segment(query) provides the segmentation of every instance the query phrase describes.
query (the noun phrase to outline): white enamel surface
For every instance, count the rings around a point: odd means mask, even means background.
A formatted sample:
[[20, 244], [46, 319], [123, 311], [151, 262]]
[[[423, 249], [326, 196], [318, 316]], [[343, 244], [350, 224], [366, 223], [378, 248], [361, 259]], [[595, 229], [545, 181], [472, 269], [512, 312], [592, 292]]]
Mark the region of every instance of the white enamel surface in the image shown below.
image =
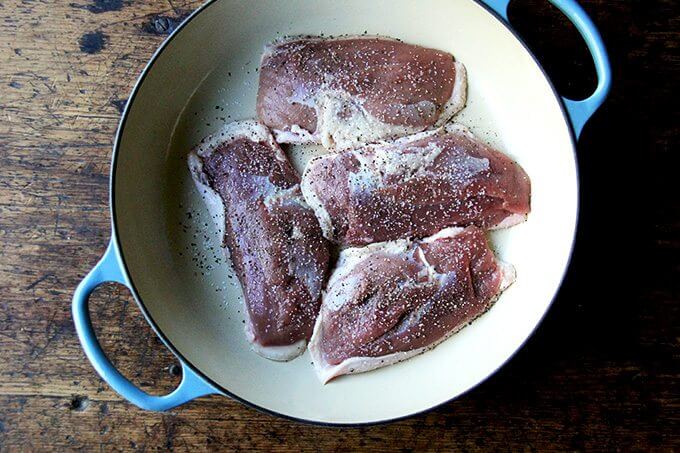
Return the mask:
[[[259, 406], [285, 415], [318, 422], [347, 423], [373, 422], [409, 415], [449, 400], [482, 381], [510, 357], [535, 328], [557, 290], [568, 259], [576, 218], [577, 201], [576, 172], [569, 132], [557, 100], [543, 74], [519, 42], [491, 14], [471, 0], [435, 0], [416, 2], [405, 0], [288, 1], [262, 0], [255, 2], [221, 0], [207, 7], [169, 43], [142, 83], [126, 120], [115, 165], [114, 203], [118, 236], [131, 278], [151, 317], [174, 347], [200, 371], [231, 392]], [[491, 233], [492, 241], [501, 259], [516, 266], [517, 280], [488, 313], [431, 351], [396, 365], [360, 375], [341, 377], [323, 387], [315, 376], [308, 353], [288, 363], [271, 362], [252, 352], [244, 335], [241, 292], [226, 264], [214, 262], [220, 256], [218, 235], [189, 173], [185, 155], [205, 136], [216, 131], [228, 121], [254, 117], [258, 62], [265, 43], [286, 34], [358, 34], [366, 31], [450, 52], [468, 68], [468, 106], [456, 117], [478, 136], [512, 156], [524, 167], [532, 180], [532, 212], [526, 222], [512, 228]], [[298, 169], [320, 150], [296, 148], [290, 151]], [[205, 257], [203, 268], [191, 259]]]

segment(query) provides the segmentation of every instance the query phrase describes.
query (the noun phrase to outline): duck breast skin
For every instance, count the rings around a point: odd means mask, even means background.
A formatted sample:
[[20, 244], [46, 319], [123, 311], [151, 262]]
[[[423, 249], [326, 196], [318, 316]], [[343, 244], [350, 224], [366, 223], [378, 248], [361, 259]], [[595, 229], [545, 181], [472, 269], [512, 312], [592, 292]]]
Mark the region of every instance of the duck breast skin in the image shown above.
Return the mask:
[[522, 168], [507, 156], [476, 139], [463, 125], [449, 124], [443, 128], [413, 135], [396, 141], [364, 146], [355, 150], [321, 156], [310, 161], [305, 170], [302, 180], [303, 195], [318, 217], [326, 237], [339, 244], [356, 246], [403, 238], [428, 236], [446, 227], [476, 225], [487, 230], [508, 227], [524, 221], [530, 210], [530, 180]]
[[402, 361], [432, 348], [486, 311], [496, 299], [515, 279], [514, 267], [498, 260], [490, 249], [483, 231], [476, 226], [464, 228], [449, 228], [421, 241], [401, 240], [375, 244], [360, 248], [349, 248], [341, 252], [338, 265], [331, 275], [309, 347], [318, 377], [324, 383], [340, 375], [364, 372]]
[[273, 129], [279, 143], [320, 143], [328, 149], [339, 150], [351, 148], [360, 144], [395, 138], [443, 125], [465, 106], [467, 85], [465, 67], [450, 54], [384, 37], [363, 36], [359, 37], [324, 38], [317, 37], [291, 38], [267, 46], [261, 62], [257, 104], [257, 112], [261, 122]]
[[192, 176], [223, 237], [223, 244], [230, 257], [243, 289], [246, 315], [246, 335], [257, 353], [274, 360], [290, 360], [303, 352], [310, 336], [319, 307], [321, 292], [327, 276], [329, 249], [313, 212], [305, 202], [301, 194], [298, 175], [267, 128], [256, 121], [240, 121], [228, 125], [217, 133], [207, 138], [190, 153], [188, 160]]

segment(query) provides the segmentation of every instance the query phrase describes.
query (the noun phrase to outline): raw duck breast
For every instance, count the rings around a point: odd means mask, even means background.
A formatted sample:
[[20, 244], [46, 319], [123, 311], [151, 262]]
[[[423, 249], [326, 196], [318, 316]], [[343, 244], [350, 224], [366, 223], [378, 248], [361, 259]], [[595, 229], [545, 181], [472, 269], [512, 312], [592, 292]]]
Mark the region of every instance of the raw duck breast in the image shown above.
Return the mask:
[[337, 376], [368, 371], [402, 361], [432, 348], [486, 311], [504, 289], [514, 281], [515, 272], [513, 267], [496, 259], [489, 247], [483, 231], [475, 226], [466, 228], [450, 228], [421, 241], [402, 240], [370, 245], [366, 247], [345, 249], [341, 252], [338, 265], [330, 278], [309, 346], [315, 369], [320, 380], [325, 383]]
[[524, 170], [507, 156], [476, 139], [463, 125], [450, 124], [442, 128], [421, 133], [392, 142], [364, 146], [355, 150], [321, 156], [309, 162], [302, 177], [302, 190], [305, 198], [319, 218], [325, 237], [339, 244], [356, 246], [403, 238], [428, 236], [446, 227], [475, 225], [485, 229], [492, 229], [508, 227], [524, 221], [530, 210], [530, 181]]
[[466, 72], [464, 66], [447, 53], [401, 42], [390, 38], [362, 36], [327, 39], [317, 37], [288, 39], [268, 46], [261, 61], [257, 109], [259, 119], [273, 130], [279, 143], [320, 143], [328, 149], [341, 150], [384, 139], [395, 138], [443, 125], [465, 106], [466, 94]]
[[246, 334], [256, 353], [273, 360], [289, 360], [302, 353], [311, 334], [320, 303], [320, 297], [327, 273], [329, 250], [313, 212], [306, 204], [300, 192], [299, 177], [266, 127], [254, 121], [243, 121], [230, 124], [214, 135], [209, 137], [190, 153], [188, 161], [193, 178], [219, 228], [244, 292], [246, 319]]

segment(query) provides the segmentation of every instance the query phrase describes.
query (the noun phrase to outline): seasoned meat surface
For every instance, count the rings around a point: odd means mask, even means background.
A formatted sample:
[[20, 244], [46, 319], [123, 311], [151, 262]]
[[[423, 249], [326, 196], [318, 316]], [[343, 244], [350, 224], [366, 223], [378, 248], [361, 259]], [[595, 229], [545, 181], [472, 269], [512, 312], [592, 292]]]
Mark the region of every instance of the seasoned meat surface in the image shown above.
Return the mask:
[[327, 238], [341, 244], [355, 246], [396, 239], [431, 235], [446, 227], [474, 225], [487, 229], [507, 227], [523, 221], [530, 210], [530, 181], [524, 170], [507, 156], [479, 141], [463, 126], [451, 124], [438, 130], [421, 133], [392, 142], [366, 146], [353, 150], [323, 156], [310, 161], [303, 175], [302, 190], [307, 201], [315, 210]]
[[329, 257], [328, 245], [322, 236], [318, 222], [302, 197], [299, 184], [299, 177], [267, 129], [256, 122], [246, 121], [231, 124], [192, 153], [189, 160], [196, 182], [206, 195], [218, 198], [224, 211], [224, 242], [243, 288], [247, 313], [247, 333], [256, 350], [269, 358], [285, 360], [297, 355], [304, 350], [305, 341], [309, 339], [319, 307], [321, 290], [325, 281]]
[[403, 240], [344, 250], [328, 284], [310, 346], [316, 370], [321, 380], [325, 382], [339, 375], [370, 370], [403, 360], [433, 347], [487, 310], [496, 298], [514, 279], [514, 268], [496, 259], [481, 229], [472, 226], [465, 228], [450, 228], [424, 240], [414, 241]]
[[464, 66], [447, 53], [380, 37], [350, 37], [329, 39], [315, 38], [295, 38], [270, 45], [262, 58], [256, 110], [261, 121], [275, 131], [278, 141], [285, 143], [321, 143], [330, 149], [345, 149], [363, 143], [405, 135], [443, 124], [464, 106], [466, 94], [466, 75]]

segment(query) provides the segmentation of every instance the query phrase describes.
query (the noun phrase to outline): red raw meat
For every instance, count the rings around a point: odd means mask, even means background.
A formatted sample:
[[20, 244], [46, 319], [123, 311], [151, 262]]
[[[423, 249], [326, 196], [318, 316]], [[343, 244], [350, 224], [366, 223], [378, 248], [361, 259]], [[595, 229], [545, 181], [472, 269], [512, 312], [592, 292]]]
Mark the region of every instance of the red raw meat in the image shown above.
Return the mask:
[[530, 181], [524, 170], [507, 156], [479, 141], [463, 126], [451, 124], [438, 130], [421, 133], [392, 142], [365, 146], [355, 150], [322, 156], [309, 162], [302, 179], [302, 191], [308, 203], [315, 211], [327, 238], [341, 244], [355, 246], [396, 239], [431, 235], [446, 227], [474, 225], [487, 229], [508, 227], [524, 221], [530, 210]]
[[324, 383], [340, 375], [368, 371], [402, 361], [432, 348], [486, 311], [504, 289], [514, 281], [515, 273], [513, 266], [498, 261], [490, 249], [483, 231], [476, 226], [465, 228], [449, 228], [429, 238], [419, 241], [401, 240], [342, 250], [336, 270], [331, 275], [309, 347], [317, 374]]
[[268, 130], [262, 125], [253, 121], [231, 123], [189, 154], [189, 164], [193, 177], [213, 217], [224, 234], [224, 240], [244, 291], [247, 320], [246, 332], [255, 350], [262, 355], [273, 360], [290, 360], [303, 352], [318, 312], [321, 293], [327, 272], [329, 257], [328, 244], [323, 238], [316, 218], [300, 194], [299, 177]]
[[364, 143], [407, 135], [444, 124], [464, 106], [466, 97], [466, 74], [464, 66], [447, 53], [380, 37], [348, 37], [329, 39], [314, 37], [290, 39], [269, 46], [262, 58], [256, 112], [263, 123], [273, 129], [279, 143], [321, 143], [329, 149], [346, 149]]

